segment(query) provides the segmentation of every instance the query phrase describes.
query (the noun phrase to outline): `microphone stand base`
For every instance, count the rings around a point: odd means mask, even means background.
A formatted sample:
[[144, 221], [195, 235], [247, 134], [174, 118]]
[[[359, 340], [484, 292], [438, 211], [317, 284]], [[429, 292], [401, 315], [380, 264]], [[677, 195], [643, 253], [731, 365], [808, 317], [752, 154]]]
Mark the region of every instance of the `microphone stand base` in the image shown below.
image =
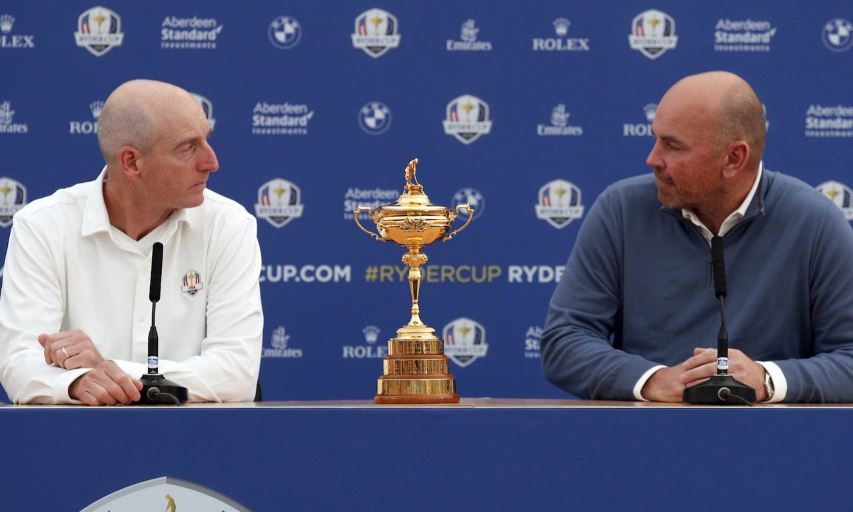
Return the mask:
[[141, 377], [143, 384], [143, 388], [140, 393], [141, 397], [137, 404], [144, 405], [159, 405], [166, 404], [179, 405], [187, 401], [188, 397], [188, 393], [186, 388], [174, 382], [167, 379], [162, 374], [146, 374]]
[[714, 375], [709, 380], [684, 389], [683, 394], [683, 401], [692, 404], [715, 405], [746, 405], [756, 402], [755, 390], [729, 375]]

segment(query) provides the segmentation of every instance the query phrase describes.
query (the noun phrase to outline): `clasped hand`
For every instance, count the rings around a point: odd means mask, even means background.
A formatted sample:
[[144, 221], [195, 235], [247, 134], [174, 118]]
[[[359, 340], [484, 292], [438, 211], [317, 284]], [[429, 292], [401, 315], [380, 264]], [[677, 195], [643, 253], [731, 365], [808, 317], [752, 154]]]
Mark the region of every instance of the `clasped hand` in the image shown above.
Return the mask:
[[[646, 382], [642, 389], [641, 393], [644, 398], [651, 401], [668, 402], [681, 402], [684, 389], [704, 381], [716, 374], [717, 356], [717, 349], [707, 348], [695, 348], [692, 357], [677, 365], [660, 369], [653, 374]], [[729, 363], [728, 374], [756, 391], [756, 401], [761, 402], [768, 398], [764, 386], [765, 368], [751, 359], [741, 351], [736, 349], [728, 349]]]
[[91, 368], [91, 370], [76, 379], [69, 387], [69, 396], [87, 405], [106, 405], [127, 404], [140, 400], [141, 380], [133, 379], [112, 361], [103, 358], [88, 335], [80, 329], [49, 334], [40, 334], [37, 339], [44, 349], [45, 362], [66, 369]]

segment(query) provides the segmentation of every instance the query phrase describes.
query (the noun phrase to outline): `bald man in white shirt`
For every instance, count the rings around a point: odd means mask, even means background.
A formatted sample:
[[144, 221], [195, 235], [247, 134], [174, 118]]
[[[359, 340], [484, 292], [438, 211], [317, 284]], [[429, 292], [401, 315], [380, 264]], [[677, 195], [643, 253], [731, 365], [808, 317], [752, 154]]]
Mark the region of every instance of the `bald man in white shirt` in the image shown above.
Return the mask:
[[14, 403], [111, 405], [132, 403], [140, 399], [141, 375], [147, 372], [147, 337], [151, 308], [148, 298], [152, 246], [156, 241], [164, 244], [161, 302], [156, 321], [160, 337], [160, 372], [188, 390], [190, 401], [249, 401], [254, 397], [260, 361], [263, 320], [258, 279], [261, 262], [255, 220], [241, 205], [205, 188], [210, 174], [218, 170], [218, 160], [208, 141], [210, 126], [200, 106], [187, 91], [167, 83], [135, 79], [118, 87], [108, 98], [98, 123], [98, 142], [107, 165], [96, 180], [60, 190], [48, 197], [32, 202], [15, 215], [6, 258], [0, 305], [0, 381]]

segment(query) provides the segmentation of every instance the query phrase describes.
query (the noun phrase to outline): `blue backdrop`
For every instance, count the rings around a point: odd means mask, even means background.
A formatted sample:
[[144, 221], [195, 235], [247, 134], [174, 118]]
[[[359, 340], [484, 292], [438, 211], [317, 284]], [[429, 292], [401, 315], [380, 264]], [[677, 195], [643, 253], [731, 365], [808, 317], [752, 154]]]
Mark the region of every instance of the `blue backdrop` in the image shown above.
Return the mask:
[[565, 396], [541, 378], [538, 341], [548, 302], [586, 210], [608, 183], [647, 171], [644, 160], [653, 143], [648, 130], [659, 98], [673, 82], [687, 74], [714, 69], [730, 70], [750, 80], [765, 105], [769, 126], [765, 166], [797, 176], [822, 190], [853, 218], [851, 206], [853, 127], [853, 8], [843, 0], [772, 2], [587, 1], [295, 2], [161, 1], [45, 2], [5, 0], [0, 8], [0, 240], [5, 246], [13, 212], [28, 201], [97, 175], [103, 165], [94, 134], [100, 103], [122, 81], [143, 77], [173, 82], [198, 95], [216, 126], [211, 141], [222, 165], [209, 185], [257, 214], [264, 267], [261, 277], [266, 320], [261, 378], [266, 399], [372, 398], [387, 340], [408, 318], [409, 297], [399, 247], [374, 241], [356, 229], [350, 213], [357, 205], [392, 203], [403, 187], [403, 168], [411, 158], [420, 157], [419, 177], [434, 204], [469, 202], [478, 210], [470, 228], [451, 241], [426, 248], [430, 261], [422, 291], [422, 318], [440, 333], [453, 332], [458, 344], [481, 344], [481, 358], [451, 357], [461, 396], [544, 397]]

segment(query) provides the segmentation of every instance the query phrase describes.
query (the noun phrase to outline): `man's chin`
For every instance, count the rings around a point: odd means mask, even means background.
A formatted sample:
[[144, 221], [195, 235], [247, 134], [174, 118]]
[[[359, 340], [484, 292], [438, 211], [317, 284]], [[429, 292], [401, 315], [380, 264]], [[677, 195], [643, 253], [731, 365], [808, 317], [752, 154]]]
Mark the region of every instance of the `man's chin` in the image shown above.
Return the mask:
[[677, 200], [668, 194], [662, 193], [659, 188], [657, 196], [661, 204], [665, 207], [671, 209], [680, 208]]

